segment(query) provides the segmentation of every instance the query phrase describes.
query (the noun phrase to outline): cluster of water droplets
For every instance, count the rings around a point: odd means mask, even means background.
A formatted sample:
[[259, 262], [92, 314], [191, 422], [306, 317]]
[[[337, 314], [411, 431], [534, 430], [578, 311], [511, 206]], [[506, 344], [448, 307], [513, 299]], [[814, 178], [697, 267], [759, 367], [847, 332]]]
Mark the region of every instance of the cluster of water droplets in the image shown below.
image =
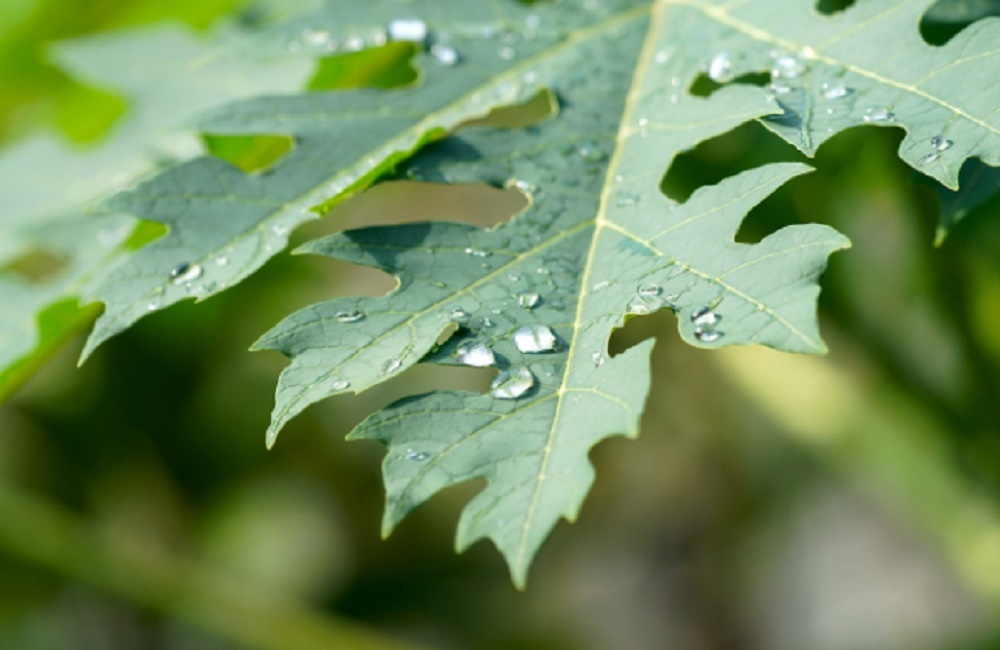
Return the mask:
[[923, 156], [920, 160], [920, 164], [925, 165], [936, 161], [940, 159], [941, 153], [949, 149], [954, 145], [953, 141], [947, 138], [942, 134], [938, 134], [931, 138], [930, 143], [931, 151]]
[[716, 341], [725, 334], [716, 328], [723, 318], [709, 306], [705, 306], [693, 311], [690, 317], [692, 322], [695, 326], [694, 334], [697, 339], [702, 342], [709, 343]]

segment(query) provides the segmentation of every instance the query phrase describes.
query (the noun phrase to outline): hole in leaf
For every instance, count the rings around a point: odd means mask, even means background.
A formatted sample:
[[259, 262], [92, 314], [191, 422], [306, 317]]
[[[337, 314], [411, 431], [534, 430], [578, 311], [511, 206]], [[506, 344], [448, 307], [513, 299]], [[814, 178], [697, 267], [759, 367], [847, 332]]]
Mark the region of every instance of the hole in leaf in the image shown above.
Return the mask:
[[818, 12], [824, 15], [830, 15], [841, 12], [849, 8], [855, 4], [856, 0], [819, 0], [816, 4], [816, 8]]
[[286, 136], [272, 135], [258, 135], [238, 136], [206, 134], [203, 138], [207, 150], [213, 155], [229, 162], [246, 173], [260, 172], [272, 167], [292, 149], [294, 143], [292, 139]]
[[504, 128], [521, 128], [536, 125], [557, 114], [559, 106], [557, 97], [548, 89], [541, 91], [528, 100], [520, 104], [493, 109], [487, 116], [464, 123], [458, 128], [463, 128], [471, 126], [488, 126]]
[[941, 46], [945, 44], [964, 29], [980, 19], [992, 16], [1000, 16], [1000, 0], [977, 0], [966, 2], [956, 2], [952, 0], [940, 0], [926, 11], [921, 20], [920, 27], [921, 35], [928, 44]]
[[9, 263], [4, 269], [15, 272], [33, 283], [41, 283], [59, 274], [68, 264], [68, 259], [52, 251], [42, 250], [37, 250], [25, 254]]
[[692, 85], [689, 91], [691, 95], [699, 97], [709, 97], [718, 90], [726, 85], [733, 84], [751, 85], [761, 87], [767, 86], [771, 79], [769, 74], [761, 72], [744, 74], [725, 84], [721, 84], [713, 80], [707, 75], [702, 72]]
[[412, 64], [412, 60], [417, 51], [414, 44], [405, 42], [390, 42], [383, 46], [319, 59], [315, 73], [307, 85], [309, 91], [321, 91], [356, 88], [396, 88], [412, 84], [419, 76]]
[[794, 147], [773, 135], [757, 122], [753, 120], [723, 135], [705, 141], [676, 157], [661, 182], [661, 189], [669, 197], [680, 202], [686, 202], [693, 193], [702, 187], [713, 185], [746, 169], [754, 168], [772, 162], [804, 160]]

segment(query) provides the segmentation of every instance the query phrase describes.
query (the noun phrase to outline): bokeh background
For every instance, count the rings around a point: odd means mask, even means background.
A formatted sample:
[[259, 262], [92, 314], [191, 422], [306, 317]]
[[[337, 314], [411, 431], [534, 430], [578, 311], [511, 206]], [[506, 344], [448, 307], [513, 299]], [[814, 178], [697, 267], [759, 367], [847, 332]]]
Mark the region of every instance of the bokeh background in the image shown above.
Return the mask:
[[[820, 151], [813, 174], [794, 180], [752, 212], [739, 237], [751, 242], [790, 222], [822, 222], [846, 232], [855, 248], [835, 255], [823, 282], [820, 315], [830, 355], [804, 358], [761, 349], [696, 350], [680, 342], [671, 313], [632, 319], [612, 342], [616, 351], [655, 336], [654, 383], [638, 441], [606, 441], [591, 454], [599, 477], [576, 525], [560, 524], [535, 562], [527, 592], [516, 592], [496, 551], [483, 542], [459, 556], [452, 551], [457, 514], [478, 485], [446, 491], [417, 512], [388, 540], [379, 539], [382, 498], [379, 445], [342, 439], [362, 418], [400, 397], [438, 387], [477, 389], [489, 384], [489, 372], [420, 367], [361, 396], [336, 397], [310, 409], [288, 426], [272, 453], [262, 444], [282, 357], [245, 351], [258, 336], [294, 309], [338, 295], [378, 295], [394, 284], [383, 274], [323, 259], [283, 255], [243, 284], [200, 305], [185, 303], [150, 317], [103, 347], [80, 369], [75, 364], [83, 339], [72, 340], [0, 408], [0, 650], [318, 648], [562, 649], [969, 650], [1000, 647], [1000, 201], [975, 209], [939, 248], [933, 245], [939, 205], [933, 190], [895, 157], [901, 131], [866, 127], [844, 132]], [[97, 147], [129, 108], [126, 99], [71, 79], [47, 62], [47, 45], [55, 40], [170, 20], [200, 31], [270, 20], [311, 3], [228, 0], [4, 0], [0, 5], [0, 145], [43, 131], [58, 133], [71, 148]], [[492, 224], [520, 208], [519, 194], [483, 187], [434, 187], [396, 181], [378, 186], [296, 233], [298, 242], [346, 227], [437, 218]], [[800, 156], [753, 123], [700, 146], [677, 161], [663, 180], [666, 193], [680, 197], [746, 167]]]

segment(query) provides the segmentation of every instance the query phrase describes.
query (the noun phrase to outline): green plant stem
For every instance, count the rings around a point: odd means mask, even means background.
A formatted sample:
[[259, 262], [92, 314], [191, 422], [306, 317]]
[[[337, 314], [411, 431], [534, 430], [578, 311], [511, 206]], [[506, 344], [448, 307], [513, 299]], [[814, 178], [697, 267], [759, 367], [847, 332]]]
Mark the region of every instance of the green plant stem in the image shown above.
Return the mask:
[[0, 547], [20, 558], [42, 565], [134, 603], [201, 628], [244, 647], [259, 650], [326, 650], [337, 648], [356, 650], [415, 650], [415, 646], [394, 639], [351, 622], [311, 611], [298, 603], [277, 597], [266, 588], [245, 584], [128, 534], [102, 530], [51, 501], [0, 481]]

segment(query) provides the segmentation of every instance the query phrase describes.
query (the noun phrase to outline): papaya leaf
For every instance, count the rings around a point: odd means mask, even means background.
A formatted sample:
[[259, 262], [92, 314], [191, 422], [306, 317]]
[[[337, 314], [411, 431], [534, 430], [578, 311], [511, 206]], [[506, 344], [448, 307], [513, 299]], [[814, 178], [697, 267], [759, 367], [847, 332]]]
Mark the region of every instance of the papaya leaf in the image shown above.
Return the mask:
[[[198, 124], [205, 133], [227, 135], [284, 135], [294, 138], [295, 148], [273, 168], [252, 176], [214, 157], [201, 158], [169, 170], [110, 200], [110, 208], [166, 224], [169, 234], [127, 259], [98, 285], [91, 297], [107, 305], [83, 351], [84, 358], [98, 345], [147, 314], [187, 298], [205, 299], [244, 279], [286, 247], [291, 230], [368, 185], [427, 142], [440, 138], [467, 120], [486, 115], [492, 108], [525, 100], [540, 91], [547, 70], [566, 57], [574, 43], [629, 17], [646, 13], [645, 2], [623, 2], [640, 7], [620, 16], [603, 9], [575, 19], [570, 4], [529, 8], [513, 3], [473, 3], [457, 0], [413, 4], [394, 0], [359, 4], [337, 0], [319, 12], [264, 33], [252, 42], [259, 55], [307, 56], [385, 44], [389, 39], [427, 45], [413, 62], [420, 72], [419, 84], [399, 89], [320, 92], [311, 94], [263, 96], [207, 112]], [[533, 37], [515, 48], [503, 43], [512, 28], [527, 29], [538, 19]], [[448, 27], [449, 31], [428, 32], [430, 19]]]
[[635, 436], [649, 383], [650, 340], [612, 358], [607, 347], [610, 334], [630, 316], [667, 308], [677, 313], [680, 335], [692, 345], [709, 348], [752, 342], [800, 352], [823, 352], [815, 317], [818, 278], [830, 253], [849, 245], [844, 237], [824, 225], [786, 227], [756, 244], [735, 244], [735, 233], [746, 213], [776, 189], [809, 168], [799, 164], [779, 164], [753, 169], [698, 191], [685, 203], [672, 202], [658, 188], [664, 171], [679, 153], [745, 122], [779, 110], [757, 87], [725, 87], [708, 100], [684, 92], [700, 75], [703, 59], [683, 54], [684, 46], [703, 37], [659, 4], [650, 27], [647, 14], [627, 11], [574, 39], [564, 52], [533, 72], [559, 99], [559, 116], [538, 126], [519, 129], [469, 128], [419, 154], [401, 173], [426, 180], [514, 185], [530, 197], [528, 209], [493, 230], [442, 222], [348, 231], [307, 244], [302, 250], [378, 268], [396, 276], [400, 285], [391, 294], [375, 298], [342, 298], [305, 308], [279, 324], [254, 347], [279, 350], [293, 360], [281, 375], [268, 443], [291, 416], [326, 396], [364, 390], [421, 362], [495, 367], [499, 372], [489, 393], [441, 392], [407, 398], [370, 417], [350, 437], [379, 440], [389, 447], [383, 466], [387, 488], [386, 535], [408, 513], [444, 487], [481, 477], [488, 483], [463, 510], [456, 539], [459, 550], [484, 537], [492, 540], [507, 560], [515, 583], [523, 587], [532, 558], [559, 518], [574, 520], [595, 475], [587, 456], [594, 443], [613, 435]]
[[[48, 307], [82, 295], [109, 265], [123, 254], [120, 248], [136, 223], [134, 218], [122, 214], [85, 215], [83, 207], [161, 165], [163, 160], [181, 155], [198, 141], [179, 130], [195, 114], [211, 106], [266, 91], [290, 90], [303, 84], [312, 65], [305, 61], [265, 64], [214, 56], [214, 45], [177, 26], [159, 26], [62, 42], [51, 49], [54, 63], [83, 83], [113, 89], [129, 98], [129, 111], [97, 148], [75, 149], [53, 136], [43, 135], [28, 138], [0, 154], [0, 193], [4, 198], [4, 211], [0, 213], [0, 269], [25, 256], [44, 251], [65, 261], [59, 272], [31, 283], [13, 269], [0, 271], [0, 282], [4, 287], [4, 318], [0, 325], [0, 394], [8, 393], [11, 365], [40, 349], [40, 318]], [[59, 311], [67, 335], [79, 326]], [[50, 338], [57, 336], [56, 328], [48, 328]]]

